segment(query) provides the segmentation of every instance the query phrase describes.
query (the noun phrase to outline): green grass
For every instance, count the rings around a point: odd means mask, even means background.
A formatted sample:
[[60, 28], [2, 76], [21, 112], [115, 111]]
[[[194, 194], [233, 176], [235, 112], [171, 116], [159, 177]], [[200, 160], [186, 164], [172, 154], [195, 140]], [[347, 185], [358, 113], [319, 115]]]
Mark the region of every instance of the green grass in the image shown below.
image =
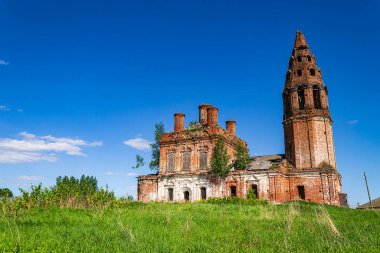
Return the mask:
[[293, 202], [283, 205], [260, 205], [254, 206], [233, 204], [217, 205], [201, 203], [167, 204], [154, 203], [148, 204], [132, 203], [122, 208], [106, 210], [63, 208], [36, 208], [23, 211], [16, 219], [2, 215], [0, 219], [0, 252], [380, 252], [380, 212], [352, 210], [304, 203]]

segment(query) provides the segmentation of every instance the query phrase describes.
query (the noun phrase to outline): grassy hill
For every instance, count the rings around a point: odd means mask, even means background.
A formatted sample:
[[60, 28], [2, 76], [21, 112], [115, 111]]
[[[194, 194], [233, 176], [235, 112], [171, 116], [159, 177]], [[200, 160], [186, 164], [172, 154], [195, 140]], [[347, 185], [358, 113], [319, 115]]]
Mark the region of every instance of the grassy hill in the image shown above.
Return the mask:
[[223, 205], [199, 203], [169, 204], [154, 203], [148, 204], [132, 203], [122, 208], [103, 209], [53, 208], [34, 208], [24, 211], [14, 218], [2, 214], [0, 218], [0, 252], [380, 252], [380, 212], [352, 210], [306, 203], [293, 202], [283, 205], [258, 205], [254, 206], [234, 204]]

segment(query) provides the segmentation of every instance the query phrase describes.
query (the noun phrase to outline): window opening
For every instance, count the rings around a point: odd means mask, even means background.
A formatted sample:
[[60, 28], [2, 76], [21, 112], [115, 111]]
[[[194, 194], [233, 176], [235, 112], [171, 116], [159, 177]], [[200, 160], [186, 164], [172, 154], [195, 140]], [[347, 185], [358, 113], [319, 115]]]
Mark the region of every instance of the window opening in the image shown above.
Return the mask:
[[207, 152], [201, 152], [200, 155], [200, 169], [202, 170], [206, 170], [207, 168]]
[[316, 85], [314, 86], [313, 87], [313, 92], [314, 108], [317, 109], [322, 109], [321, 102], [321, 96], [319, 87]]
[[190, 168], [190, 152], [187, 152], [183, 154], [183, 170], [189, 170]]
[[298, 95], [299, 108], [300, 110], [304, 110], [305, 108], [305, 95], [303, 87], [299, 87], [297, 91]]
[[303, 185], [299, 185], [298, 187], [297, 185], [299, 199], [305, 200], [305, 190]]
[[174, 154], [169, 154], [168, 169], [169, 172], [173, 172], [174, 170], [174, 165], [175, 159]]

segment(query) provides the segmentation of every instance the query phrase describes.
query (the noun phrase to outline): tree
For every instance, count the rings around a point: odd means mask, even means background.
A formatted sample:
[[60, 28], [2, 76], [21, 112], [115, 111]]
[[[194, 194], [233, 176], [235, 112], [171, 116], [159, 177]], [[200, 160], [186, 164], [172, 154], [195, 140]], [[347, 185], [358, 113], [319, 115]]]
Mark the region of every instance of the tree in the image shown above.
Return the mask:
[[151, 144], [152, 154], [152, 159], [150, 162], [149, 166], [151, 170], [156, 170], [159, 168], [160, 156], [160, 144], [161, 136], [163, 135], [164, 131], [164, 127], [163, 123], [159, 123], [155, 125], [155, 143]]
[[211, 159], [211, 167], [213, 174], [218, 175], [222, 177], [226, 176], [229, 172], [231, 168], [228, 163], [230, 158], [227, 152], [227, 148], [226, 148], [222, 137], [219, 137], [215, 146], [213, 150], [213, 153]]
[[13, 195], [12, 191], [7, 188], [0, 188], [0, 198], [12, 198], [13, 196]]
[[144, 158], [140, 155], [136, 155], [136, 165], [132, 167], [132, 169], [136, 169], [144, 166], [145, 164]]
[[198, 121], [194, 120], [192, 120], [188, 123], [190, 124], [187, 126], [191, 127], [189, 128], [197, 126], [199, 124]]
[[237, 144], [236, 149], [234, 165], [234, 168], [237, 170], [245, 170], [247, 167], [250, 161], [250, 158], [247, 147], [242, 143], [244, 142], [239, 141]]

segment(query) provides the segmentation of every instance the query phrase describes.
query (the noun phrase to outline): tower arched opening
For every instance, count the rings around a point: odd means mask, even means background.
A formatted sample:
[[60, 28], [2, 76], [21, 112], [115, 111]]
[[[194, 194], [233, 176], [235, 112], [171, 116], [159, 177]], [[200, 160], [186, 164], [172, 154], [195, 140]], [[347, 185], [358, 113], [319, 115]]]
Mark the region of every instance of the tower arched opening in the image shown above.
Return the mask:
[[297, 89], [298, 100], [299, 106], [299, 110], [304, 110], [305, 108], [305, 95], [304, 88], [301, 86], [300, 85]]

